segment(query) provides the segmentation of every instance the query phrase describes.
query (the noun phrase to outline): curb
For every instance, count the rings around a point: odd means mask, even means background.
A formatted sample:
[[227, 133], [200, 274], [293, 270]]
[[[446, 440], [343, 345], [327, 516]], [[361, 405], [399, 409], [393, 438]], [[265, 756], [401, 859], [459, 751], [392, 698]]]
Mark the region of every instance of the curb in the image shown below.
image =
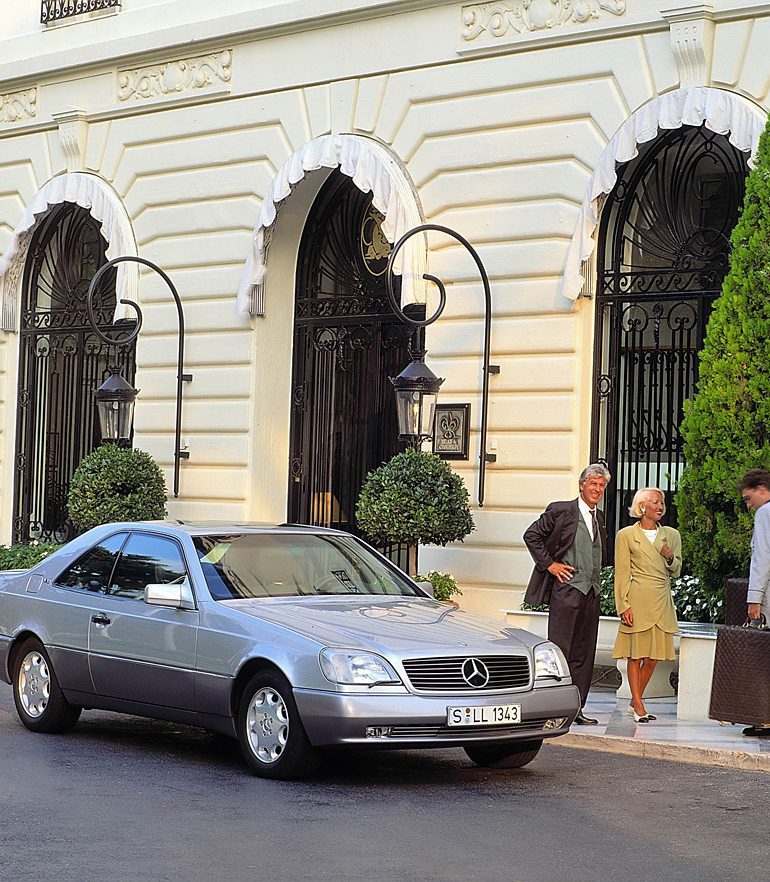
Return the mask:
[[628, 755], [651, 759], [715, 766], [750, 771], [770, 772], [770, 752], [754, 753], [696, 746], [667, 742], [644, 741], [622, 736], [578, 734], [569, 733], [547, 741], [549, 745], [608, 752]]

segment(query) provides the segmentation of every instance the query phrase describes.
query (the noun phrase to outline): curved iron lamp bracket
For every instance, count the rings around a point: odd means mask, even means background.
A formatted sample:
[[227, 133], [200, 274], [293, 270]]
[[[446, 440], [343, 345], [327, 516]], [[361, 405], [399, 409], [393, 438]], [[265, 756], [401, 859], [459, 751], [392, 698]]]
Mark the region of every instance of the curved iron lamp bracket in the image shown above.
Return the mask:
[[93, 303], [93, 297], [101, 279], [113, 266], [125, 262], [137, 263], [148, 267], [161, 276], [173, 296], [176, 306], [178, 321], [178, 347], [177, 370], [175, 432], [174, 467], [174, 476], [173, 489], [174, 497], [178, 497], [179, 485], [180, 461], [189, 458], [189, 452], [181, 450], [181, 421], [182, 383], [192, 381], [192, 374], [183, 372], [185, 330], [184, 325], [184, 317], [180, 298], [176, 289], [170, 278], [159, 266], [144, 258], [128, 255], [114, 258], [99, 268], [91, 281], [87, 297], [87, 311], [89, 322], [93, 331], [104, 343], [117, 348], [127, 347], [137, 338], [143, 323], [143, 316], [140, 307], [131, 300], [122, 299], [118, 302], [130, 307], [136, 312], [136, 325], [128, 335], [118, 340], [107, 336], [97, 324]]
[[436, 321], [444, 311], [446, 300], [446, 290], [442, 280], [425, 272], [423, 279], [432, 282], [439, 291], [439, 305], [433, 314], [425, 319], [416, 319], [404, 313], [395, 295], [393, 281], [395, 259], [406, 241], [414, 235], [430, 231], [443, 233], [453, 238], [465, 247], [475, 262], [483, 284], [485, 304], [481, 429], [479, 466], [479, 480], [478, 501], [479, 507], [483, 507], [485, 488], [485, 465], [496, 460], [496, 455], [487, 453], [486, 448], [488, 413], [489, 376], [500, 372], [499, 365], [490, 365], [491, 331], [491, 321], [492, 307], [489, 280], [484, 266], [478, 254], [471, 244], [461, 235], [452, 229], [436, 224], [422, 224], [406, 232], [395, 244], [389, 258], [386, 273], [386, 283], [388, 298], [392, 309], [401, 320], [415, 327], [426, 327]]

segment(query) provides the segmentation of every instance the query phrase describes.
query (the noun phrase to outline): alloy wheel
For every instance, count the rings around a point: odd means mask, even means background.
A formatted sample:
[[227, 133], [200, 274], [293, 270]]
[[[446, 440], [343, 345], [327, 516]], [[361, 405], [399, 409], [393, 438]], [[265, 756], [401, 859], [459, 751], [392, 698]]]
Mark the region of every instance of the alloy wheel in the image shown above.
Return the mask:
[[260, 762], [267, 764], [275, 763], [284, 752], [289, 737], [289, 719], [287, 707], [280, 693], [270, 687], [263, 687], [256, 691], [249, 704], [246, 717], [247, 735], [252, 752]]
[[18, 676], [18, 693], [25, 712], [32, 718], [38, 718], [43, 715], [48, 705], [51, 689], [51, 676], [46, 660], [39, 652], [34, 651], [27, 654], [21, 664]]

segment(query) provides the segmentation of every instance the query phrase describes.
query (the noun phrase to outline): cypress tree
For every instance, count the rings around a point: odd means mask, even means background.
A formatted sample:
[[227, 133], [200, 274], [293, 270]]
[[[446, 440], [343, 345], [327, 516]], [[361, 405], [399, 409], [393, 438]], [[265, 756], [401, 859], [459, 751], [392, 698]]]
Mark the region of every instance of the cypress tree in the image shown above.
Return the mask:
[[685, 415], [680, 428], [684, 441], [685, 467], [676, 496], [685, 565], [700, 577], [709, 592], [721, 592], [725, 578], [748, 575], [752, 521], [736, 487], [746, 470], [756, 467], [770, 468], [770, 120], [760, 140], [755, 165], [748, 175], [742, 213], [731, 237], [732, 247], [728, 272], [710, 317], [700, 361], [699, 381], [695, 398], [685, 406]]

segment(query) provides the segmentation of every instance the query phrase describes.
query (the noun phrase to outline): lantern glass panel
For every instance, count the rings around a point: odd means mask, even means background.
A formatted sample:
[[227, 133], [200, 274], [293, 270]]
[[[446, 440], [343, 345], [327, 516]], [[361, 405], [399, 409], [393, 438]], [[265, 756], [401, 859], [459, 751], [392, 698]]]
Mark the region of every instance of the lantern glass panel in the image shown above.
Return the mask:
[[102, 439], [106, 441], [117, 441], [126, 440], [130, 438], [133, 419], [134, 401], [99, 400], [97, 404]]

